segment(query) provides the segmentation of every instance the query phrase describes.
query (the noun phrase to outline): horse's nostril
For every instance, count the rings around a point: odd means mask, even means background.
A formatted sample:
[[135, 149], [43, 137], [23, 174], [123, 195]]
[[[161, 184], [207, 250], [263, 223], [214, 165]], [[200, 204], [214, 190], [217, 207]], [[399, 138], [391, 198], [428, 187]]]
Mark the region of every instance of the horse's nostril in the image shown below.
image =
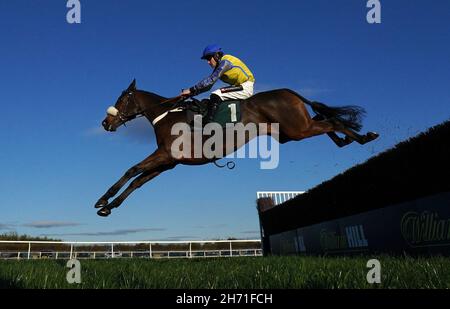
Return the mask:
[[102, 124], [105, 128], [106, 125], [106, 121], [103, 121]]

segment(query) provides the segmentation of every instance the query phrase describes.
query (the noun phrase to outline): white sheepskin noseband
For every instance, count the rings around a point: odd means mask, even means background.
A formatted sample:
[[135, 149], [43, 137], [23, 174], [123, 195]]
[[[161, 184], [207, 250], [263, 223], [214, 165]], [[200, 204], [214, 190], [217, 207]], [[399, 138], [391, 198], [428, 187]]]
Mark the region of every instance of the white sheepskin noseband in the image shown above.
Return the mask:
[[107, 114], [111, 115], [112, 116], [117, 116], [119, 112], [114, 106], [110, 106], [107, 110]]

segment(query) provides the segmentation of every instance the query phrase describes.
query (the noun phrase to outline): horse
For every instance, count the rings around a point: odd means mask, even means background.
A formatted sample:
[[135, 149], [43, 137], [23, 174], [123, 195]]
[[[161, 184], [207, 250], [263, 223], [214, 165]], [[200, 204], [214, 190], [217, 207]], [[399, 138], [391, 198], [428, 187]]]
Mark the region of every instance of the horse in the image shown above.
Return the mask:
[[[177, 112], [169, 112], [179, 106], [179, 102], [187, 99], [178, 97], [168, 98], [136, 88], [135, 78], [128, 87], [118, 98], [114, 106], [108, 108], [106, 117], [102, 122], [102, 126], [106, 131], [113, 132], [119, 127], [136, 118], [143, 116], [152, 124], [156, 135], [157, 149], [150, 155], [139, 163], [128, 169], [123, 176], [100, 197], [94, 207], [99, 208], [97, 215], [105, 217], [110, 215], [112, 209], [119, 207], [132, 192], [165, 171], [172, 169], [179, 164], [190, 165], [201, 165], [215, 162], [219, 159], [202, 156], [173, 155], [171, 145], [179, 136], [173, 134], [171, 129], [174, 124], [188, 122], [188, 113], [187, 108]], [[323, 134], [327, 134], [337, 146], [342, 147], [355, 141], [362, 145], [367, 143], [377, 138], [379, 134], [372, 132], [363, 135], [356, 133], [362, 129], [361, 120], [365, 112], [363, 108], [356, 106], [331, 107], [319, 102], [311, 102], [294, 91], [289, 89], [278, 89], [270, 91], [261, 92], [241, 101], [241, 121], [242, 125], [251, 124], [275, 123], [279, 124], [277, 132], [273, 132], [269, 126], [267, 130], [257, 131], [257, 136], [264, 135], [275, 136], [280, 144], [303, 139]], [[224, 149], [226, 155], [233, 152], [256, 136], [246, 136], [230, 148]], [[132, 178], [133, 180], [127, 188], [113, 200], [109, 202]], [[306, 107], [308, 104], [316, 114], [313, 118]], [[336, 132], [344, 134], [344, 138], [339, 137]]]

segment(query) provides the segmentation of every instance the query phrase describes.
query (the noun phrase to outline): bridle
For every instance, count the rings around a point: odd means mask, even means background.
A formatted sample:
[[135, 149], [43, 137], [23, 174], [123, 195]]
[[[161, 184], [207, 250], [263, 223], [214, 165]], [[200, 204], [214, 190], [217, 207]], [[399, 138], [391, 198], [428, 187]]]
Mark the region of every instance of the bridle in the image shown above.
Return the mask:
[[[130, 120], [144, 116], [144, 114], [145, 110], [141, 108], [140, 104], [139, 103], [135, 97], [135, 91], [133, 90], [129, 90], [131, 91], [126, 91], [122, 92], [122, 97], [126, 92], [126, 101], [121, 111], [116, 108], [117, 107], [112, 106], [108, 108], [107, 113], [112, 116], [116, 116], [119, 117], [120, 122], [121, 121], [119, 125], [123, 125], [122, 124], [126, 126], [126, 122], [130, 121]], [[125, 114], [123, 111], [128, 111], [128, 106], [132, 103], [135, 107], [133, 112], [129, 114]], [[122, 100], [124, 99], [123, 97]]]
[[[126, 92], [126, 101], [121, 111], [114, 106], [110, 106], [107, 110], [107, 114], [119, 118], [120, 122], [118, 126], [122, 125], [126, 126], [126, 122], [138, 118], [143, 117], [146, 110], [141, 107], [135, 96], [135, 90], [127, 90], [122, 92], [121, 100], [124, 100], [123, 96], [124, 96]], [[188, 97], [181, 96], [177, 96], [163, 101], [157, 104], [160, 105], [171, 103], [177, 104], [187, 99]], [[153, 126], [160, 120], [166, 116], [170, 111], [163, 113], [154, 119], [152, 122]], [[128, 105], [132, 103], [135, 107], [131, 114], [124, 114], [123, 110], [128, 111]], [[180, 111], [179, 107], [171, 111]]]

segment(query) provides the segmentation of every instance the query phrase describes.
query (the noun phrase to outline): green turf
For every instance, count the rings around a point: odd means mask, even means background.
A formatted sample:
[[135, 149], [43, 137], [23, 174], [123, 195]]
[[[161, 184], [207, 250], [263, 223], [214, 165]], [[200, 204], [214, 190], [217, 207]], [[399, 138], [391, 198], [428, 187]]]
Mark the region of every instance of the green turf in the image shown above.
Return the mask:
[[421, 258], [377, 256], [381, 266], [381, 284], [367, 284], [366, 275], [369, 270], [366, 266], [367, 261], [372, 258], [358, 257], [259, 257], [155, 260], [140, 259], [108, 260], [81, 260], [81, 275], [82, 283], [70, 285], [66, 281], [66, 275], [68, 270], [65, 266], [67, 261], [44, 260], [16, 261], [0, 261], [0, 288], [172, 288], [223, 288], [227, 289], [240, 288], [256, 289], [265, 288], [450, 288], [450, 258], [439, 257]]

